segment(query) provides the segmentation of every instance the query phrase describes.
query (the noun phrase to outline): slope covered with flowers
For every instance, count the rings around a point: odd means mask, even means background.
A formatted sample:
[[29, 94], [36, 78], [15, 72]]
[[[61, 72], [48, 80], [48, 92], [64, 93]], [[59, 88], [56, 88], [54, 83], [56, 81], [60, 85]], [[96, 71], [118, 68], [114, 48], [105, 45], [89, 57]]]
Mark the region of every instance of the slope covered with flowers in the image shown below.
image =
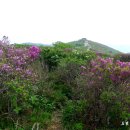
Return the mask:
[[99, 80], [103, 80], [104, 77], [108, 78], [114, 83], [120, 83], [127, 80], [130, 76], [130, 62], [122, 62], [118, 60], [116, 61], [115, 62], [113, 58], [108, 58], [104, 59], [104, 58], [99, 57], [95, 60], [91, 61], [91, 69], [92, 75], [96, 75], [94, 74], [98, 75]]
[[[9, 44], [8, 37], [4, 37], [0, 42], [0, 129], [10, 129], [25, 130], [36, 129], [40, 130], [45, 129], [52, 129], [51, 125], [49, 128], [47, 127], [52, 124], [54, 120], [52, 116], [56, 114], [57, 120], [56, 123], [61, 126], [54, 129], [56, 129], [64, 127], [67, 130], [94, 130], [109, 129], [113, 130], [120, 129], [124, 129], [129, 130], [130, 118], [130, 66], [129, 55], [126, 60], [123, 56], [122, 60], [110, 56], [93, 52], [89, 50], [82, 50], [78, 48], [74, 48], [70, 44], [58, 43], [51, 47], [42, 47], [22, 45], [13, 45]], [[53, 126], [57, 126], [55, 123]], [[125, 59], [125, 62], [122, 61]]]

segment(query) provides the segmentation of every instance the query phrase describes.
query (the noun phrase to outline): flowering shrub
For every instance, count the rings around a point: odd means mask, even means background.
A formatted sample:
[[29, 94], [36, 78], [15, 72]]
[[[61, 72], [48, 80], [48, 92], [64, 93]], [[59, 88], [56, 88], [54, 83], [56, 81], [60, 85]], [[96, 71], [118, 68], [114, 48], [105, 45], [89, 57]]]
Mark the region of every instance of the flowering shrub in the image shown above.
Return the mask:
[[[40, 49], [38, 47], [34, 46], [33, 46], [26, 48], [27, 47], [21, 48], [16, 48], [12, 45], [9, 44], [7, 37], [4, 37], [4, 39], [0, 41], [0, 107], [0, 115], [1, 117], [0, 122], [9, 122], [8, 119], [13, 119], [14, 121], [17, 120], [17, 116], [19, 113], [24, 111], [30, 108], [29, 99], [32, 95], [33, 97], [34, 89], [35, 84], [36, 86], [37, 77], [38, 77], [32, 66], [33, 62], [38, 59], [40, 53]], [[7, 116], [3, 116], [5, 112]], [[1, 123], [0, 126], [0, 128], [2, 128]], [[10, 116], [10, 118], [7, 117]]]
[[35, 60], [37, 58], [38, 58], [40, 52], [40, 48], [36, 46], [33, 46], [29, 48], [29, 54], [30, 58], [31, 58]]
[[[129, 80], [130, 76], [130, 63], [128, 62], [114, 61], [113, 58], [107, 58], [105, 59], [100, 57], [96, 57], [98, 58], [91, 60], [90, 65], [82, 66], [81, 67], [81, 74], [74, 80], [76, 80], [76, 84], [72, 86], [72, 100], [74, 104], [77, 101], [82, 101], [84, 100], [86, 102], [87, 106], [79, 111], [74, 110], [73, 114], [69, 115], [67, 110], [68, 108], [70, 111], [68, 104], [67, 104], [64, 112], [66, 112], [63, 116], [63, 120], [67, 115], [68, 120], [65, 120], [65, 124], [69, 125], [69, 126], [71, 130], [73, 124], [69, 123], [74, 121], [72, 119], [79, 121], [79, 117], [81, 117], [80, 119], [80, 123], [82, 123], [83, 129], [92, 129], [94, 130], [103, 127], [108, 127], [116, 129], [120, 128], [123, 121], [128, 121], [130, 117], [130, 84]], [[77, 106], [75, 107], [81, 107], [79, 106], [75, 105]]]
[[118, 84], [123, 82], [127, 80], [130, 76], [130, 62], [122, 62], [118, 60], [116, 61], [113, 60], [113, 58], [108, 58], [104, 59], [100, 57], [99, 57], [95, 60], [91, 61], [91, 70], [90, 68], [91, 75], [95, 75], [95, 74], [97, 75], [99, 80], [104, 80], [106, 78], [110, 80], [110, 82], [112, 82], [116, 84], [118, 83]]
[[29, 76], [35, 77], [35, 73], [33, 76], [32, 74], [32, 70], [30, 66], [32, 62], [38, 58], [40, 53], [40, 49], [38, 47], [34, 46], [32, 46], [28, 48], [16, 48], [12, 46], [10, 46], [4, 42], [3, 44], [3, 39], [1, 42], [0, 40], [0, 45], [2, 49], [0, 49], [0, 55], [1, 61], [0, 68], [1, 74], [3, 71], [3, 76], [5, 72], [8, 73], [12, 73], [14, 75], [19, 75], [20, 77]]
[[[96, 123], [94, 118], [93, 120], [97, 126], [102, 123], [108, 125], [108, 124], [112, 126], [112, 125], [116, 127], [120, 127], [121, 123], [123, 120], [127, 120], [130, 118], [129, 114], [130, 101], [129, 103], [130, 95], [130, 84], [129, 80], [130, 76], [130, 62], [122, 62], [118, 60], [114, 62], [113, 58], [106, 58], [106, 59], [99, 57], [97, 57], [97, 59], [91, 61], [90, 66], [91, 67], [87, 67], [83, 66], [81, 67], [83, 71], [82, 75], [86, 83], [86, 79], [88, 84], [84, 85], [84, 90], [85, 88], [86, 92], [84, 92], [84, 96], [91, 105], [90, 105], [92, 108], [91, 113], [94, 117], [95, 119], [95, 115], [97, 119]], [[106, 119], [108, 122], [104, 123]], [[89, 115], [87, 119], [91, 118], [89, 117]], [[95, 112], [97, 111], [98, 113]]]
[[10, 45], [7, 39], [7, 37], [4, 37], [4, 39], [0, 41], [0, 48], [1, 46], [0, 53], [0, 79], [1, 83], [6, 83], [6, 82], [16, 78], [20, 78], [22, 80], [23, 78], [29, 80], [29, 79], [33, 81], [36, 77], [36, 75], [32, 70], [34, 69], [31, 67], [31, 63], [32, 63], [38, 58], [40, 53], [40, 49], [38, 47], [34, 46], [32, 46], [28, 48], [16, 48]]

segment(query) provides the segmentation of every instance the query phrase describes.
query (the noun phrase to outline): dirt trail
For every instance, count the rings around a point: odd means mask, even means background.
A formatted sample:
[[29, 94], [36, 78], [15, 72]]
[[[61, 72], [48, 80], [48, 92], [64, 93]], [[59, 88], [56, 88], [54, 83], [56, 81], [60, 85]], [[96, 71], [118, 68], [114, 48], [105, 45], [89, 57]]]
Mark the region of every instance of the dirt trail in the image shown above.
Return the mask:
[[47, 130], [63, 130], [61, 122], [61, 114], [58, 112], [54, 112], [52, 116], [52, 120]]

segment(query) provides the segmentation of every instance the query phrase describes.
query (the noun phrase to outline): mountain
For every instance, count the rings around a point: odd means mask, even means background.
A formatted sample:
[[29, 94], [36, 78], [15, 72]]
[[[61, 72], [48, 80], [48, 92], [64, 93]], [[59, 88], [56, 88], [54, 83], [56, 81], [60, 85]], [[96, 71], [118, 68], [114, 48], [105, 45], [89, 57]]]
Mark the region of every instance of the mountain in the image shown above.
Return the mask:
[[104, 45], [100, 43], [95, 42], [90, 40], [85, 39], [87, 38], [83, 38], [81, 39], [76, 41], [68, 42], [68, 44], [70, 44], [78, 48], [87, 49], [92, 50], [96, 52], [108, 54], [112, 54], [112, 55], [116, 54], [121, 53], [121, 52], [108, 46]]
[[[100, 43], [89, 40], [85, 38], [83, 38], [76, 41], [72, 41], [65, 44], [69, 44], [71, 45], [75, 48], [78, 48], [82, 50], [86, 50], [86, 49], [94, 51], [99, 53], [110, 54], [112, 55], [121, 53], [121, 52], [108, 46], [104, 45]], [[38, 43], [26, 42], [21, 44], [25, 45], [29, 45], [44, 46], [52, 46], [52, 44], [48, 44]], [[58, 41], [56, 42], [54, 43], [63, 43], [65, 42]]]

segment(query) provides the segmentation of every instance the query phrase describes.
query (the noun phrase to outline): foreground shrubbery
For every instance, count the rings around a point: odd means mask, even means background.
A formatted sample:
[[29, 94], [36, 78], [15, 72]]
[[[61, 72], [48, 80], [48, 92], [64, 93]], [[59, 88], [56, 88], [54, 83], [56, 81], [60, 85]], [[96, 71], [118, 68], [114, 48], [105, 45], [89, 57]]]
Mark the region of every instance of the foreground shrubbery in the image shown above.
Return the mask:
[[8, 43], [7, 39], [3, 39], [0, 43], [0, 128], [5, 129], [5, 128], [20, 129], [30, 129], [33, 125], [33, 123], [37, 122], [41, 123], [41, 121], [43, 125], [45, 124], [47, 120], [50, 120], [51, 114], [50, 112], [52, 111], [53, 107], [46, 97], [44, 96], [42, 91], [40, 95], [39, 93], [39, 88], [41, 88], [40, 73], [38, 73], [38, 68], [40, 68], [40, 66], [37, 62], [39, 57], [40, 52], [40, 48], [39, 48], [35, 46], [19, 48], [15, 48], [14, 46], [8, 44]]
[[[121, 127], [122, 122], [128, 121], [130, 117], [130, 85], [129, 81], [130, 73], [130, 63], [127, 63], [118, 61], [114, 62], [115, 61], [111, 58], [104, 59], [99, 57], [96, 59], [91, 61], [90, 65], [85, 66], [81, 66], [82, 70], [82, 74], [78, 76], [76, 80], [77, 81], [77, 85], [73, 90], [74, 97], [71, 102], [71, 104], [69, 101], [63, 113], [63, 118], [64, 126], [71, 130], [72, 129], [90, 129], [90, 130], [98, 128], [107, 127], [113, 128], [117, 129]], [[82, 106], [81, 104], [84, 100], [86, 104]], [[76, 127], [81, 127], [79, 128], [74, 128]]]

